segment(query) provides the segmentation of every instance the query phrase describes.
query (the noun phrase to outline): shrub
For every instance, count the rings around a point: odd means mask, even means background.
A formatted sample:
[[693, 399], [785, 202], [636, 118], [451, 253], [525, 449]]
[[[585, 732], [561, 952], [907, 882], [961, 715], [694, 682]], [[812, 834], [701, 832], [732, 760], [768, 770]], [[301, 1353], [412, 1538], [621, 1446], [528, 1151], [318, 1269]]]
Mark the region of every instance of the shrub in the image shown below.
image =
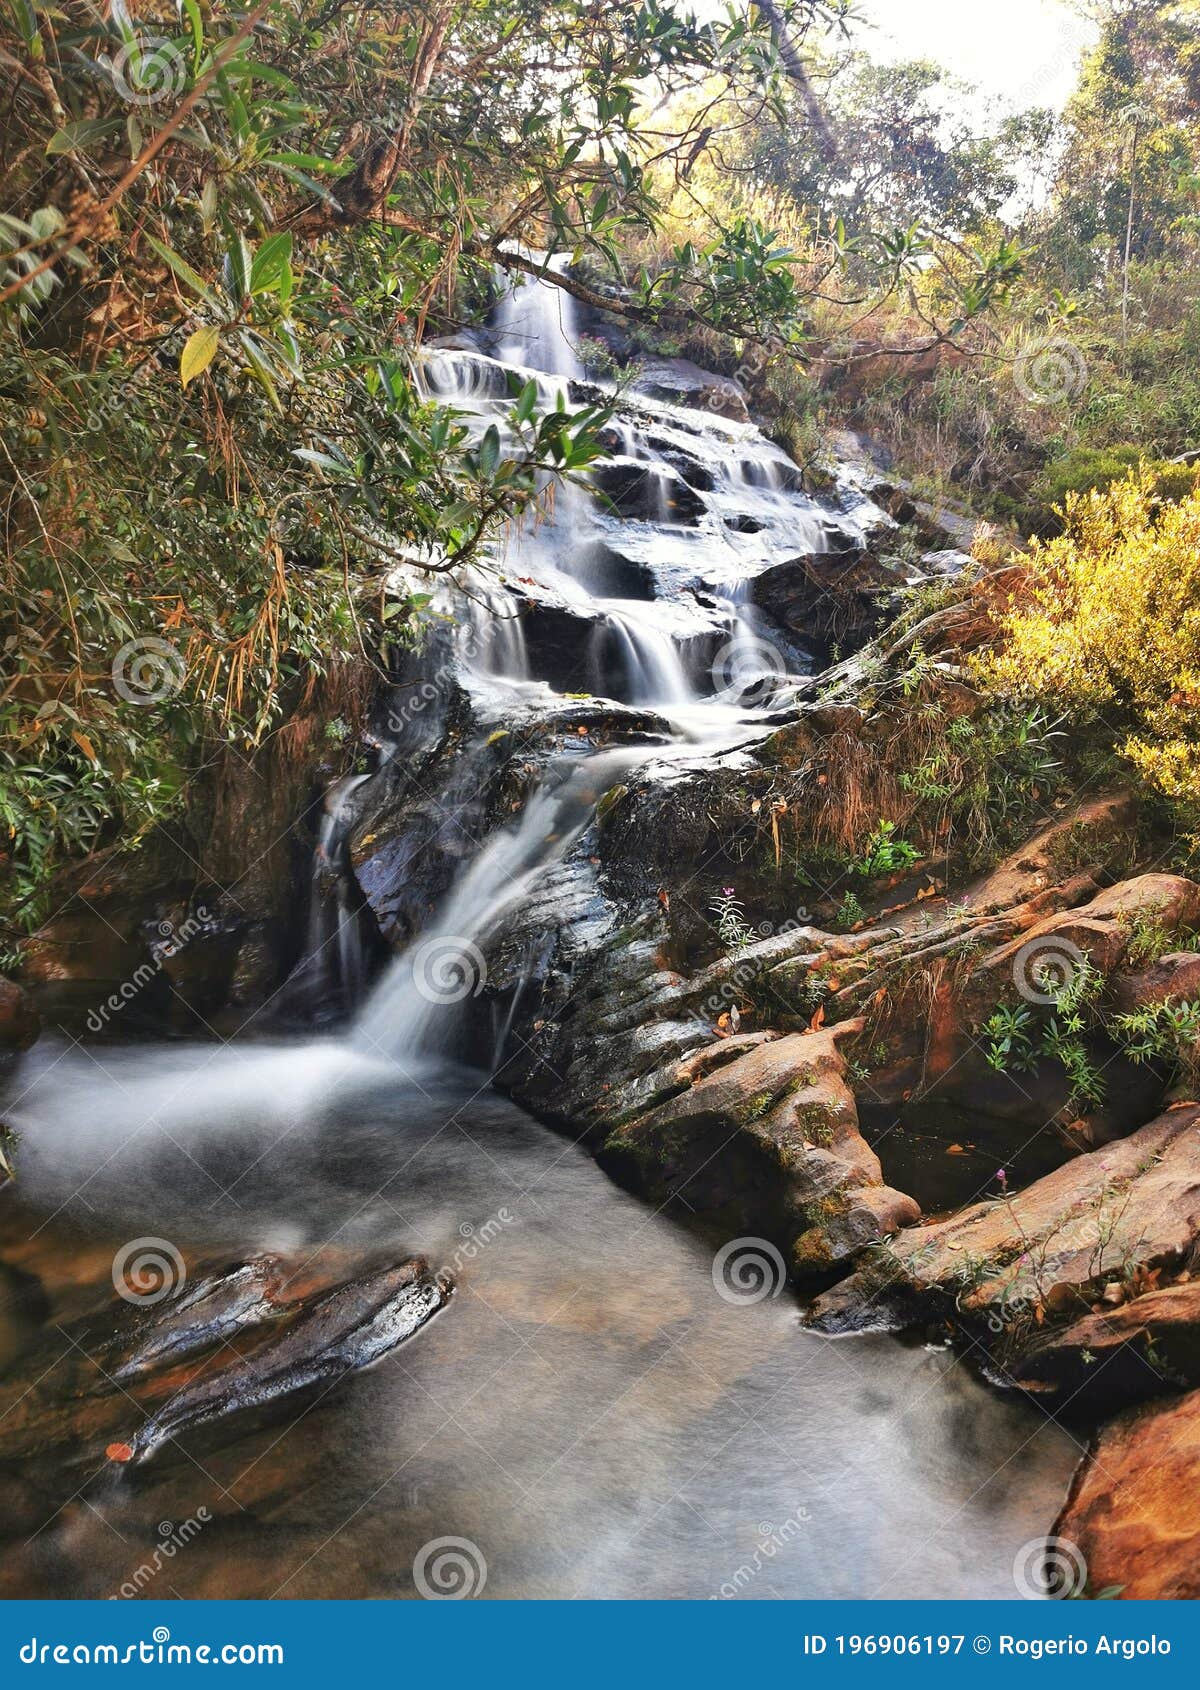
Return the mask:
[[1034, 481], [1031, 490], [1037, 503], [1057, 512], [1061, 510], [1070, 495], [1104, 490], [1143, 468], [1152, 479], [1155, 496], [1163, 499], [1180, 500], [1196, 490], [1198, 483], [1198, 466], [1172, 462], [1144, 462], [1146, 455], [1136, 444], [1100, 448], [1078, 447], [1051, 461]]
[[1151, 474], [1142, 472], [1099, 492], [1067, 497], [1062, 536], [1033, 547], [1028, 560], [1024, 601], [1012, 604], [1003, 622], [1004, 648], [979, 660], [979, 671], [985, 682], [1024, 696], [1052, 697], [1099, 721], [1115, 734], [1118, 748], [1152, 786], [1185, 808], [1190, 826], [1200, 819], [1200, 731], [1195, 710], [1200, 698], [1200, 490], [1174, 504], [1157, 498]]

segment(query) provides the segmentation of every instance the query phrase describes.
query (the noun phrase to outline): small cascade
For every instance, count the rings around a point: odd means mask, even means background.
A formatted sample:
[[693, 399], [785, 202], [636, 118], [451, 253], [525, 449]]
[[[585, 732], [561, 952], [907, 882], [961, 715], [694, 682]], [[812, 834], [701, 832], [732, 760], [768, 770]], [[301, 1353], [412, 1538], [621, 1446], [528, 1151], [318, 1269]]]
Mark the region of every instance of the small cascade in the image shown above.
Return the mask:
[[[575, 348], [581, 334], [578, 303], [563, 289], [534, 276], [522, 276], [514, 282], [505, 277], [506, 291], [496, 308], [493, 325], [499, 359], [524, 368], [576, 379], [586, 374]], [[552, 274], [563, 274], [570, 264], [569, 256], [533, 253], [528, 255]]]
[[712, 666], [714, 692], [725, 700], [743, 708], [767, 707], [774, 701], [785, 670], [779, 652], [764, 635], [762, 619], [751, 598], [752, 582], [744, 578], [735, 578], [714, 587], [714, 596], [727, 608], [729, 636], [717, 653]]
[[329, 1018], [353, 1011], [364, 998], [369, 974], [369, 961], [362, 929], [361, 899], [355, 896], [347, 858], [347, 838], [352, 817], [351, 796], [371, 775], [354, 773], [332, 783], [326, 792], [313, 856], [308, 925], [304, 952], [291, 977], [291, 987], [298, 1000], [317, 1010], [318, 1018]]
[[[679, 649], [669, 635], [626, 612], [604, 606], [604, 620], [593, 630], [589, 665], [595, 692], [605, 694], [619, 693], [627, 703], [660, 708], [690, 705], [695, 696], [684, 669]], [[615, 665], [610, 656], [615, 648], [617, 655]]]
[[523, 623], [515, 601], [510, 595], [491, 585], [472, 582], [458, 637], [458, 648], [468, 668], [480, 678], [516, 683], [527, 682], [531, 676]]
[[[455, 629], [455, 676], [505, 730], [515, 711], [555, 698], [548, 672], [565, 688], [583, 680], [597, 697], [652, 710], [673, 728], [673, 756], [690, 756], [744, 740], [747, 725], [780, 702], [794, 646], [768, 624], [754, 602], [754, 582], [761, 572], [853, 540], [850, 523], [805, 493], [796, 466], [752, 425], [614, 391], [618, 409], [601, 438], [608, 454], [585, 480], [547, 485], [541, 507], [517, 524], [458, 582], [439, 587], [438, 614]], [[645, 752], [578, 752], [551, 764], [518, 818], [475, 844], [434, 914], [393, 962], [369, 998], [351, 1035], [355, 1044], [411, 1065], [446, 1052], [457, 1036], [462, 1012], [487, 984], [486, 950], [519, 906], [545, 893], [548, 871], [568, 855], [592, 820], [595, 800], [613, 781], [612, 758], [628, 766]], [[565, 273], [567, 257], [530, 254], [546, 273], [507, 280], [489, 326], [494, 357], [459, 345], [427, 349], [421, 361], [429, 394], [455, 406], [474, 435], [495, 426], [506, 439], [514, 390], [532, 378], [544, 404], [555, 404], [567, 381], [587, 377], [579, 354], [584, 322], [576, 300], [546, 277]], [[500, 1061], [526, 984], [519, 982], [493, 1027]], [[440, 849], [435, 830], [425, 832], [422, 850]]]
[[458, 1018], [449, 1011], [483, 992], [488, 971], [482, 948], [516, 906], [525, 900], [550, 865], [562, 859], [586, 827], [603, 792], [633, 760], [635, 753], [612, 751], [560, 761], [529, 798], [518, 821], [493, 833], [456, 879], [436, 919], [395, 961], [367, 1002], [351, 1034], [351, 1043], [370, 1054], [383, 1054], [402, 1064], [418, 1064], [422, 1058], [445, 1053], [453, 1043]]

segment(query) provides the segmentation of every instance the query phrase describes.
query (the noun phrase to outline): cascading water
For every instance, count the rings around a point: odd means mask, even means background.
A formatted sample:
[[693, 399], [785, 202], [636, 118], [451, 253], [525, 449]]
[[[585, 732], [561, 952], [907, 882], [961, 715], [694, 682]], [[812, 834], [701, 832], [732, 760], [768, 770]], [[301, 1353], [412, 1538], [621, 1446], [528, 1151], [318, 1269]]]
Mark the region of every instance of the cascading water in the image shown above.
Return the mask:
[[[595, 695], [659, 711], [672, 725], [677, 742], [717, 742], [742, 728], [747, 712], [774, 703], [787, 665], [763, 634], [752, 600], [753, 578], [766, 562], [823, 546], [826, 517], [797, 487], [795, 467], [751, 426], [634, 400], [609, 428], [611, 454], [591, 488], [571, 484], [555, 487], [550, 510], [510, 534], [494, 559], [492, 579], [477, 567], [463, 584], [466, 597], [447, 595], [444, 606], [458, 620], [465, 672], [476, 680], [522, 690], [538, 684], [522, 622], [545, 605], [562, 607], [588, 625], [586, 677]], [[424, 1051], [443, 1052], [461, 1018], [456, 1008], [483, 972], [483, 949], [549, 864], [564, 854], [591, 818], [572, 796], [586, 784], [604, 789], [599, 775], [577, 774], [553, 795], [535, 791], [518, 822], [495, 832], [463, 869], [438, 913], [395, 962], [370, 999], [353, 1037], [410, 1065]], [[456, 403], [475, 432], [504, 425], [515, 382], [566, 387], [586, 376], [577, 352], [582, 326], [575, 301], [562, 288], [538, 276], [523, 276], [505, 288], [490, 325], [495, 358], [458, 349], [431, 349], [424, 362], [429, 390]], [[620, 580], [652, 585], [651, 596], [621, 597]], [[567, 260], [535, 256], [550, 273], [563, 274]]]
[[[565, 290], [536, 276], [524, 275], [508, 285], [494, 314], [494, 331], [499, 358], [506, 363], [570, 378], [581, 378], [586, 373], [575, 349], [581, 334], [577, 303]], [[528, 255], [549, 273], [561, 275], [569, 266], [569, 257], [535, 253]]]
[[373, 1053], [383, 1052], [404, 1065], [444, 1053], [454, 1030], [454, 1008], [482, 990], [487, 969], [481, 947], [551, 865], [566, 854], [589, 822], [602, 793], [632, 761], [632, 753], [612, 752], [576, 757], [568, 771], [559, 765], [528, 800], [518, 822], [493, 833], [456, 882], [435, 921], [391, 966], [350, 1033], [353, 1043]]
[[352, 815], [352, 795], [371, 778], [368, 773], [350, 774], [332, 783], [324, 794], [312, 864], [305, 949], [291, 979], [292, 995], [328, 1017], [340, 1010], [343, 1015], [354, 1011], [365, 996], [370, 970], [362, 929], [361, 898], [354, 897], [346, 852], [347, 835]]
[[[770, 1566], [744, 1596], [1008, 1596], [1014, 1551], [1046, 1530], [1078, 1451], [1053, 1425], [993, 1396], [944, 1349], [869, 1338], [841, 1346], [800, 1331], [787, 1297], [727, 1300], [714, 1291], [712, 1248], [612, 1186], [586, 1156], [445, 1059], [508, 924], [515, 995], [530, 975], [530, 948], [511, 923], [533, 906], [551, 930], [559, 885], [581, 858], [598, 799], [640, 759], [704, 757], [744, 735], [767, 655], [751, 589], [763, 567], [824, 548], [830, 517], [796, 489], [794, 467], [752, 428], [661, 404], [634, 404], [618, 424], [606, 493], [561, 489], [551, 519], [526, 526], [435, 609], [456, 682], [478, 710], [454, 778], [425, 791], [427, 749], [457, 735], [418, 689], [411, 739], [384, 748], [379, 780], [407, 779], [429, 815], [416, 852], [462, 859], [445, 895], [410, 906], [433, 910], [375, 987], [347, 1037], [285, 1043], [105, 1049], [102, 1067], [85, 1050], [35, 1046], [4, 1109], [21, 1136], [21, 1182], [0, 1219], [27, 1279], [59, 1288], [76, 1259], [87, 1306], [111, 1307], [110, 1265], [130, 1239], [177, 1249], [189, 1268], [283, 1252], [301, 1281], [324, 1246], [359, 1264], [421, 1252], [459, 1287], [450, 1307], [405, 1350], [348, 1391], [322, 1387], [316, 1410], [189, 1464], [140, 1471], [136, 1486], [107, 1460], [95, 1509], [86, 1495], [43, 1522], [20, 1513], [0, 1529], [10, 1595], [105, 1596], [160, 1553], [161, 1523], [205, 1498], [218, 1520], [170, 1564], [171, 1592], [182, 1596], [411, 1596], [409, 1571], [438, 1543], [463, 1543], [486, 1557], [489, 1596], [705, 1597], [724, 1592], [759, 1536], [771, 1534]], [[578, 318], [563, 291], [534, 279], [520, 285], [496, 315], [497, 346], [548, 399], [577, 377]], [[462, 348], [429, 350], [426, 382], [482, 432], [512, 403], [505, 364]], [[595, 691], [644, 706], [621, 749], [604, 745], [605, 707], [537, 679], [571, 625], [595, 660]], [[536, 715], [555, 745], [525, 797], [505, 785], [483, 830], [477, 793], [492, 737], [517, 741]], [[350, 981], [356, 966], [342, 872], [314, 907], [308, 950]], [[344, 867], [346, 827], [373, 790], [355, 776], [330, 791], [314, 878]], [[494, 1002], [497, 1068], [513, 1028], [516, 997]], [[553, 638], [532, 636], [538, 616], [555, 617]], [[423, 684], [438, 695], [437, 654]], [[417, 872], [402, 851], [396, 877]]]

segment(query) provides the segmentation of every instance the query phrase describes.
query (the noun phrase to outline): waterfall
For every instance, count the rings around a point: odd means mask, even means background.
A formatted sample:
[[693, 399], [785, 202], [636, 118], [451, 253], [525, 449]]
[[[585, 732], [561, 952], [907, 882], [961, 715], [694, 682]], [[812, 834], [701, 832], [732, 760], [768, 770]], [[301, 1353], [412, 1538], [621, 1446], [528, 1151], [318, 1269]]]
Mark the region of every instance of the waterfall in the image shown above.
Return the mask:
[[561, 761], [528, 799], [518, 821], [491, 834], [475, 858], [463, 870], [431, 925], [396, 959], [367, 1002], [351, 1034], [352, 1043], [370, 1054], [385, 1054], [401, 1064], [418, 1064], [421, 1058], [445, 1052], [453, 1039], [458, 1019], [451, 1011], [483, 993], [488, 969], [482, 947], [550, 866], [564, 857], [589, 822], [600, 797], [637, 754], [626, 752], [605, 752], [573, 759], [575, 766], [563, 777]]
[[[575, 299], [563, 289], [534, 276], [523, 275], [507, 283], [507, 290], [496, 309], [493, 325], [499, 359], [515, 365], [577, 380], [586, 373], [575, 349], [580, 336], [579, 309]], [[563, 274], [571, 261], [567, 255], [528, 254], [551, 274]]]
[[304, 953], [292, 974], [308, 1001], [327, 1014], [331, 1008], [354, 1009], [364, 996], [368, 970], [360, 922], [360, 903], [352, 896], [353, 886], [346, 857], [346, 840], [351, 818], [351, 796], [370, 776], [366, 774], [350, 774], [332, 783], [325, 793], [312, 864], [308, 924]]
[[[788, 666], [753, 601], [753, 582], [760, 571], [845, 541], [852, 524], [803, 493], [796, 465], [752, 426], [614, 392], [620, 410], [604, 436], [611, 457], [594, 479], [554, 485], [543, 509], [518, 524], [457, 585], [438, 588], [437, 613], [456, 624], [458, 680], [483, 696], [494, 720], [498, 686], [513, 696], [500, 704], [502, 723], [534, 699], [553, 708], [554, 692], [538, 669], [562, 656], [563, 628], [577, 625], [587, 680], [596, 696], [652, 709], [672, 725], [676, 758], [686, 746], [715, 748], [745, 737], [745, 723], [775, 703]], [[464, 1011], [487, 987], [487, 950], [517, 909], [543, 889], [547, 871], [570, 854], [593, 819], [595, 802], [622, 770], [653, 753], [643, 750], [578, 752], [551, 764], [515, 819], [498, 828], [462, 863], [439, 909], [390, 966], [368, 999], [351, 1034], [355, 1045], [411, 1065], [451, 1048]], [[553, 404], [567, 380], [587, 375], [579, 355], [584, 320], [575, 300], [543, 275], [506, 281], [489, 326], [495, 357], [460, 347], [429, 348], [421, 360], [428, 393], [455, 408], [476, 438], [493, 425], [507, 438], [514, 390], [533, 378], [543, 403]], [[532, 254], [551, 276], [566, 271], [566, 257]], [[501, 1060], [516, 1004], [512, 998], [498, 1036], [496, 1060]], [[539, 642], [528, 632], [547, 611], [560, 618]], [[687, 659], [701, 652], [705, 661], [693, 678]]]
[[521, 616], [511, 596], [480, 580], [473, 580], [458, 639], [459, 649], [465, 662], [474, 673], [482, 678], [520, 683], [530, 679], [528, 652]]
[[625, 678], [628, 703], [655, 707], [690, 704], [695, 698], [686, 675], [678, 648], [668, 635], [646, 624], [637, 622], [630, 614], [605, 606], [604, 622], [597, 627], [592, 637], [590, 667], [596, 691], [605, 692], [605, 681], [612, 681], [613, 668], [607, 660], [610, 644], [615, 643]]

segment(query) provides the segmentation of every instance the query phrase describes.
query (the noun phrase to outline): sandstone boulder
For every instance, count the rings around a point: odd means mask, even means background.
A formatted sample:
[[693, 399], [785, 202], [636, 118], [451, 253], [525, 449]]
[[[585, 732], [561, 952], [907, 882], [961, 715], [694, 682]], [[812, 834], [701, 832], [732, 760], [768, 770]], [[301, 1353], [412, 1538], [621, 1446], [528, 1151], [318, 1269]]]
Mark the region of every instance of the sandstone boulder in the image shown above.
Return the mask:
[[815, 1302], [814, 1321], [823, 1331], [859, 1330], [891, 1320], [951, 1315], [991, 1339], [995, 1352], [1011, 1355], [1048, 1316], [1077, 1318], [1087, 1313], [1106, 1285], [1167, 1264], [1184, 1264], [1200, 1231], [1200, 1104], [1172, 1108], [1130, 1136], [1073, 1160], [1011, 1197], [977, 1203], [942, 1221], [903, 1230], [853, 1275]]
[[675, 1202], [732, 1230], [758, 1233], [790, 1251], [794, 1268], [801, 1274], [822, 1274], [920, 1213], [915, 1201], [885, 1185], [878, 1159], [859, 1132], [854, 1100], [838, 1041], [861, 1028], [851, 1025], [770, 1039], [752, 1038], [710, 1046], [678, 1064], [675, 1096], [619, 1126], [606, 1140], [600, 1158], [618, 1179], [659, 1202]]
[[1054, 1533], [1077, 1545], [1086, 1562], [1088, 1588], [1094, 1592], [1118, 1586], [1123, 1599], [1194, 1599], [1200, 1598], [1200, 1516], [1195, 1505], [1200, 1489], [1200, 1390], [1164, 1403], [1151, 1404], [1118, 1418], [1100, 1431], [1080, 1469]]

